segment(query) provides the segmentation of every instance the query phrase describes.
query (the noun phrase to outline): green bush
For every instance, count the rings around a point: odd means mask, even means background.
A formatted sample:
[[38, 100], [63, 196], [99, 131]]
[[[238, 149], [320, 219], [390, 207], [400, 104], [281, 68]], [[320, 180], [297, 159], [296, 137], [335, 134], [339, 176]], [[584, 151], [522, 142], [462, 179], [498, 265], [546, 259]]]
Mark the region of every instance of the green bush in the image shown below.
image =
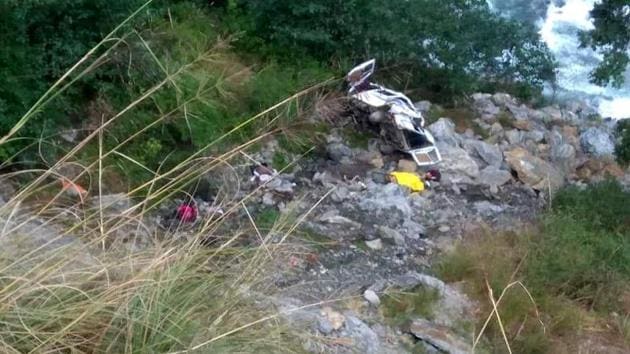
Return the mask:
[[558, 214], [547, 217], [541, 235], [532, 239], [532, 244], [529, 248], [529, 256], [525, 273], [528, 285], [533, 287], [539, 293], [551, 293], [557, 295], [563, 295], [587, 305], [603, 310], [614, 310], [618, 308], [620, 296], [623, 290], [623, 283], [630, 280], [630, 233], [622, 234], [600, 228], [594, 228], [589, 219], [578, 218], [569, 214]]
[[[8, 0], [0, 3], [0, 30], [3, 34], [0, 38], [0, 70], [3, 79], [0, 83], [0, 136], [4, 136], [30, 107], [47, 89], [56, 80], [61, 76], [93, 46], [119, 23], [145, 1], [139, 0], [95, 0], [54, 0], [42, 1], [28, 0], [24, 1]], [[60, 126], [68, 126], [72, 118], [80, 114], [78, 100], [90, 95], [93, 91], [93, 85], [85, 83], [75, 86], [62, 97], [52, 103], [45, 115], [32, 122], [21, 132], [21, 136], [31, 138], [46, 136], [56, 132]], [[0, 147], [5, 158], [9, 157], [25, 146], [24, 141]]]
[[583, 223], [588, 229], [597, 231], [602, 230], [613, 232], [626, 232], [630, 231], [630, 192], [626, 190], [614, 179], [610, 179], [591, 185], [588, 188], [582, 189], [578, 187], [568, 187], [559, 191], [555, 196], [552, 204], [555, 211], [561, 214], [570, 214], [577, 220]]
[[[543, 216], [539, 225], [515, 235], [493, 233], [469, 236], [466, 241], [441, 258], [437, 268], [441, 278], [453, 282], [465, 281], [470, 294], [483, 303], [488, 303], [486, 281], [493, 290], [496, 298], [512, 281], [520, 281], [533, 296], [533, 301], [519, 285], [507, 291], [498, 309], [514, 351], [524, 353], [549, 352], [551, 342], [565, 342], [586, 325], [586, 318], [600, 318], [604, 321], [608, 320], [611, 312], [624, 313], [626, 304], [624, 299], [630, 286], [630, 193], [614, 180], [608, 180], [582, 189], [571, 186], [558, 192], [553, 201], [553, 208]], [[485, 336], [493, 347], [504, 346], [501, 331], [493, 319]], [[543, 332], [539, 319], [543, 321], [547, 331]], [[542, 313], [537, 317], [536, 309]]]
[[615, 148], [615, 152], [617, 159], [621, 164], [626, 165], [630, 165], [630, 119], [626, 119], [618, 121], [617, 126], [618, 143], [617, 143]]

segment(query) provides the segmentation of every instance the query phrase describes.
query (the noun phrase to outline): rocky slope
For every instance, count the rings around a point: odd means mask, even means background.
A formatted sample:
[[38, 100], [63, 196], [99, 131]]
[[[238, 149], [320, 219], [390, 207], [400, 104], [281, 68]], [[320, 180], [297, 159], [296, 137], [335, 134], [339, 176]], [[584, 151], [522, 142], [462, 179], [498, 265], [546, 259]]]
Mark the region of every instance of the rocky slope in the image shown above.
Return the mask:
[[[427, 351], [468, 352], [473, 334], [464, 329], [475, 306], [453, 287], [429, 276], [433, 256], [449, 248], [459, 239], [482, 230], [497, 229], [518, 231], [522, 225], [531, 222], [557, 189], [567, 184], [584, 185], [610, 175], [628, 184], [630, 175], [614, 162], [613, 121], [601, 121], [585, 106], [575, 103], [563, 108], [552, 106], [537, 110], [521, 104], [507, 94], [475, 94], [470, 105], [478, 118], [474, 122], [480, 129], [461, 133], [450, 118], [442, 117], [428, 127], [437, 140], [444, 161], [439, 166], [444, 179], [423, 193], [410, 193], [403, 187], [385, 182], [384, 176], [394, 170], [422, 172], [403, 155], [393, 152], [386, 142], [375, 137], [369, 140], [367, 148], [353, 146], [344, 135], [352, 124], [352, 117], [337, 121], [328, 135], [324, 155], [301, 163], [296, 172], [278, 177], [296, 185], [288, 191], [271, 186], [260, 194], [259, 204], [278, 209], [285, 213], [304, 213], [317, 206], [300, 226], [307, 234], [334, 245], [317, 249], [313, 255], [289, 259], [291, 272], [278, 272], [277, 285], [282, 288], [278, 307], [284, 309], [325, 300], [361, 296], [363, 300], [351, 310], [340, 301], [321, 311], [317, 309], [296, 317], [311, 319], [300, 323], [323, 341], [309, 341], [308, 349], [315, 351], [401, 352], [419, 344]], [[428, 318], [417, 318], [407, 327], [390, 327], [378, 305], [389, 292], [419, 288], [438, 289], [439, 299]], [[269, 161], [279, 147], [271, 141], [256, 158]], [[352, 345], [325, 345], [330, 338], [349, 339]], [[432, 108], [430, 102], [420, 102], [417, 107], [428, 112]]]
[[[280, 221], [262, 238], [253, 233], [244, 235], [240, 242], [255, 244], [286, 244], [290, 251], [274, 256], [275, 271], [271, 272], [275, 294], [262, 296], [255, 288], [245, 292], [264, 307], [274, 306], [296, 328], [305, 333], [304, 348], [313, 352], [402, 353], [419, 347], [428, 352], [464, 353], [471, 351], [474, 304], [454, 286], [431, 276], [431, 264], [437, 254], [449, 249], [456, 241], [481, 230], [516, 230], [533, 220], [556, 190], [566, 184], [582, 185], [611, 175], [626, 184], [630, 183], [630, 173], [617, 165], [612, 158], [614, 139], [612, 133], [614, 122], [597, 120], [589, 109], [576, 103], [564, 108], [548, 107], [537, 110], [521, 104], [507, 94], [474, 94], [470, 104], [477, 118], [473, 122], [479, 129], [461, 131], [449, 117], [441, 117], [427, 127], [437, 139], [443, 159], [439, 166], [443, 180], [421, 193], [411, 193], [403, 187], [386, 182], [386, 174], [395, 170], [422, 172], [404, 155], [393, 151], [387, 142], [376, 136], [369, 136], [366, 146], [353, 146], [347, 132], [355, 129], [352, 115], [336, 118], [317, 154], [299, 161], [290, 173], [283, 173], [259, 189], [251, 181], [246, 159], [242, 164], [208, 176], [204, 183], [224, 186], [215, 193], [215, 203], [221, 197], [226, 216], [220, 216], [217, 208], [200, 199], [202, 218], [225, 218], [224, 225], [208, 234], [207, 241], [215, 246], [224, 242], [221, 233], [249, 221], [248, 216], [279, 213]], [[173, 207], [166, 204], [164, 210], [145, 217], [141, 227], [126, 229], [120, 242], [133, 251], [150, 246], [152, 236], [161, 233], [160, 218]], [[427, 311], [413, 312], [403, 325], [390, 316], [386, 303], [405, 291], [426, 292]], [[270, 162], [277, 153], [291, 155], [272, 139], [251, 158]], [[109, 196], [106, 205], [112, 213], [128, 211], [133, 202], [121, 196]], [[35, 228], [54, 234], [54, 229], [29, 222], [21, 226], [26, 234], [37, 234], [25, 229]], [[168, 237], [187, 238], [188, 231], [175, 228]], [[61, 239], [63, 245], [81, 242], [68, 235]], [[426, 113], [433, 110], [427, 101], [416, 104]], [[30, 236], [34, 243], [42, 244], [41, 236]], [[247, 210], [236, 208], [244, 199]], [[46, 243], [44, 247], [55, 248], [56, 243]], [[3, 246], [15, 255], [19, 250]]]

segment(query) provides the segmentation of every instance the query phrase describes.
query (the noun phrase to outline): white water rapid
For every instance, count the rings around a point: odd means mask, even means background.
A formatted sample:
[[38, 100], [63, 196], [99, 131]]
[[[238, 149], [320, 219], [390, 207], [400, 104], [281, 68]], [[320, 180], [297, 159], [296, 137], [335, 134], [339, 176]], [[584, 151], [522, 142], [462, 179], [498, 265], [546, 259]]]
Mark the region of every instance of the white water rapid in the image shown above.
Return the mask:
[[[490, 0], [489, 2], [494, 9], [505, 14], [511, 8], [532, 8], [528, 18], [519, 18], [523, 20], [533, 20], [537, 14], [545, 17], [536, 20], [542, 38], [549, 46], [559, 63], [558, 83], [560, 88], [559, 98], [577, 98], [585, 100], [598, 107], [599, 112], [603, 117], [622, 118], [630, 118], [630, 70], [626, 70], [626, 81], [623, 87], [618, 89], [610, 87], [599, 87], [589, 82], [589, 74], [601, 60], [601, 56], [589, 49], [579, 49], [578, 31], [594, 28], [588, 14], [597, 0], [575, 0], [553, 1], [548, 5], [545, 16], [541, 12], [540, 8], [542, 1], [522, 0]], [[513, 17], [519, 17], [513, 13], [507, 13]]]

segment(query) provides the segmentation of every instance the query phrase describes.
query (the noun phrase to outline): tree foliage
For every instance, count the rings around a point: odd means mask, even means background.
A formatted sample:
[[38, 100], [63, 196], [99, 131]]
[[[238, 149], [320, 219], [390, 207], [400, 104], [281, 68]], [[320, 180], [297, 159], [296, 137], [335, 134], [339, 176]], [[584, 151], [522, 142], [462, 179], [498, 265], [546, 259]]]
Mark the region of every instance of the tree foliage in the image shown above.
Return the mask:
[[[43, 94], [53, 81], [58, 78], [105, 35], [144, 1], [138, 0], [7, 0], [0, 2], [0, 46], [0, 75], [3, 79], [0, 83], [0, 135], [4, 135], [38, 98]], [[45, 116], [27, 127], [23, 135], [34, 137], [45, 135], [46, 128], [56, 128], [58, 124], [69, 123], [68, 117], [78, 112], [67, 95], [54, 103]], [[75, 93], [87, 94], [90, 88], [86, 86], [74, 86]], [[15, 151], [6, 152], [7, 146], [3, 146], [1, 160]], [[17, 149], [20, 145], [13, 145]]]
[[582, 32], [580, 37], [582, 47], [589, 47], [603, 55], [603, 60], [599, 65], [591, 74], [591, 81], [597, 85], [604, 86], [611, 83], [616, 87], [621, 87], [624, 82], [624, 73], [630, 61], [630, 2], [627, 0], [604, 0], [595, 4], [590, 16], [594, 25], [594, 29]]
[[475, 90], [480, 80], [509, 84], [525, 84], [540, 88], [544, 81], [555, 79], [555, 63], [546, 45], [541, 42], [535, 29], [529, 25], [499, 17], [491, 11], [485, 0], [394, 0], [385, 2], [376, 0], [303, 0], [290, 1], [274, 0], [265, 1], [240, 0], [240, 4], [251, 24], [249, 32], [261, 40], [254, 45], [288, 57], [312, 56], [322, 60], [346, 59], [355, 62], [374, 56], [383, 64], [406, 64], [418, 70], [439, 72], [444, 85], [452, 92]]

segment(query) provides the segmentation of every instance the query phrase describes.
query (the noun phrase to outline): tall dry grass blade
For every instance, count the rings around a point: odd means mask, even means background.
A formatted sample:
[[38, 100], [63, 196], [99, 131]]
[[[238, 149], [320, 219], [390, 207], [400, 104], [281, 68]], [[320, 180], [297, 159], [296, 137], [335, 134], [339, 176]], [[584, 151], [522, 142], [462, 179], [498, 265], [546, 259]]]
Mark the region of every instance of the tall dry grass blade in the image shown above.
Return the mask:
[[488, 295], [493, 307], [493, 312], [495, 315], [503, 338], [507, 348], [509, 354], [513, 354], [512, 353], [511, 347], [504, 328], [503, 323], [500, 316], [500, 312], [499, 312], [497, 303], [494, 298], [493, 291], [489, 284], [487, 280], [486, 281], [486, 286], [488, 291]]
[[[523, 283], [519, 281], [516, 281], [509, 284], [502, 290], [501, 294], [495, 303], [493, 300], [493, 308], [491, 312], [485, 321], [480, 331], [475, 339], [473, 343], [473, 352], [476, 347], [480, 341], [488, 326], [492, 318], [498, 311], [498, 307], [502, 301], [504, 297], [511, 288], [518, 285], [524, 290], [533, 306], [536, 314], [537, 319], [543, 329], [543, 333], [546, 333], [546, 327], [541, 319], [537, 304], [534, 299], [531, 293]], [[489, 283], [487, 286], [489, 287]], [[486, 281], [487, 284], [487, 278]]]

